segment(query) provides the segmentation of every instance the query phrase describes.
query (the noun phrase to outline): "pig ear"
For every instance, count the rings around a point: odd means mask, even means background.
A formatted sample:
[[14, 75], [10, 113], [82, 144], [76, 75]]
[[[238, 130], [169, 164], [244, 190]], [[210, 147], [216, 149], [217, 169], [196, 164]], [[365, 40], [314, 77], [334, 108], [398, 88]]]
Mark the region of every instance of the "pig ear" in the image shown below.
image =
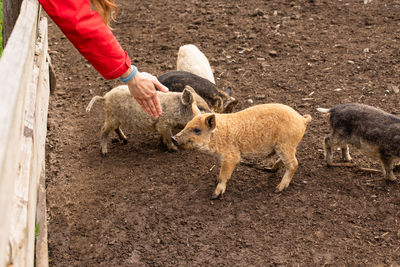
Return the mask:
[[184, 89], [185, 89], [193, 93], [195, 93], [195, 90], [189, 85], [185, 85]]
[[183, 91], [181, 99], [183, 105], [188, 105], [192, 104], [194, 100], [193, 95], [190, 89], [185, 87], [185, 89]]
[[196, 116], [201, 114], [201, 112], [197, 105], [195, 104], [197, 103], [192, 103], [192, 111], [195, 117]]
[[205, 119], [205, 123], [207, 127], [211, 130], [214, 130], [216, 126], [216, 119], [215, 114], [212, 114], [208, 116]]
[[231, 99], [225, 102], [224, 107], [224, 112], [227, 113], [231, 113], [233, 109], [233, 107], [239, 102], [233, 97], [231, 97]]
[[221, 114], [224, 110], [224, 102], [223, 98], [219, 97], [217, 99], [217, 106], [220, 113], [221, 111]]
[[224, 92], [228, 94], [230, 96], [232, 96], [232, 89], [230, 87], [226, 87], [228, 88], [224, 89]]

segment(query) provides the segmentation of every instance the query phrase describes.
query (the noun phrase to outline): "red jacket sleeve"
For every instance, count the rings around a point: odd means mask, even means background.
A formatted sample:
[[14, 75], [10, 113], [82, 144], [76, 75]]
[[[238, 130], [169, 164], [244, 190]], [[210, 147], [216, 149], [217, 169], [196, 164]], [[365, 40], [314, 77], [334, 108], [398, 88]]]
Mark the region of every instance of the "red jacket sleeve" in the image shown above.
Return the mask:
[[128, 55], [122, 48], [109, 28], [103, 22], [99, 14], [91, 9], [89, 0], [39, 0], [42, 6], [47, 13], [77, 49], [92, 65], [105, 79], [114, 79], [119, 77], [130, 67], [131, 61]]

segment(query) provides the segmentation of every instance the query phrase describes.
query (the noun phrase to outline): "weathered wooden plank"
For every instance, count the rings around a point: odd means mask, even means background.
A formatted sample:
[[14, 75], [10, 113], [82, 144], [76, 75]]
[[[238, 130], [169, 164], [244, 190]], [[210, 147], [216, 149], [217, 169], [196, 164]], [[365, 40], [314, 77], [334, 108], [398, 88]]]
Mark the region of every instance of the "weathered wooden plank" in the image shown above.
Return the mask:
[[49, 267], [48, 258], [48, 240], [47, 217], [47, 211], [45, 181], [45, 169], [43, 165], [43, 167], [39, 187], [38, 197], [37, 218], [37, 222], [39, 226], [39, 233], [36, 240], [36, 257], [35, 255], [36, 263], [36, 267]]
[[32, 73], [33, 78], [26, 89], [24, 111], [23, 134], [19, 148], [20, 158], [18, 165], [18, 172], [16, 177], [14, 178], [15, 188], [13, 208], [11, 215], [11, 228], [9, 232], [9, 241], [11, 242], [12, 250], [12, 258], [14, 266], [34, 266], [29, 264], [29, 258], [27, 252], [29, 243], [30, 233], [29, 215], [31, 206], [31, 200], [34, 196], [35, 192], [32, 192], [32, 182], [31, 171], [35, 168], [34, 149], [34, 115], [36, 103], [36, 95], [35, 84], [37, 84], [38, 74], [38, 70], [35, 65]]
[[3, 47], [5, 47], [13, 29], [17, 19], [20, 12], [20, 8], [22, 3], [22, 0], [3, 0]]
[[[39, 25], [39, 33], [35, 49], [35, 58], [30, 86], [26, 92], [25, 110], [24, 133], [21, 149], [21, 154], [20, 171], [16, 180], [15, 198], [10, 235], [10, 239], [12, 248], [12, 257], [14, 266], [33, 266], [34, 262], [36, 209], [38, 203], [37, 199], [39, 187], [40, 177], [44, 175], [45, 163], [45, 142], [47, 127], [47, 117], [49, 93], [49, 67], [47, 61], [47, 18], [42, 18]], [[47, 261], [47, 243], [41, 242], [37, 249], [42, 251], [43, 258], [39, 258], [36, 265], [40, 262], [42, 266], [46, 266]], [[41, 240], [45, 240], [46, 228], [46, 221], [42, 220], [40, 225], [41, 235]], [[42, 213], [47, 211], [42, 209]]]
[[[24, 109], [26, 90], [30, 85], [32, 77], [34, 51], [35, 47], [37, 23], [39, 6], [37, 0], [24, 0], [21, 7], [21, 13], [17, 20], [16, 24], [4, 50], [0, 62], [0, 80], [2, 84], [2, 90], [0, 90], [0, 211], [2, 215], [0, 219], [0, 266], [9, 260], [7, 250], [9, 243], [9, 234], [12, 208], [14, 204], [15, 181], [17, 176], [23, 169], [19, 163], [22, 158], [29, 158], [29, 155], [20, 155], [19, 148], [23, 141], [24, 135], [29, 135], [29, 130], [24, 131], [24, 124], [26, 120]], [[23, 192], [19, 187], [19, 191]]]
[[47, 217], [46, 202], [45, 179], [45, 148], [47, 129], [47, 123], [48, 107], [50, 91], [50, 83], [48, 53], [48, 25], [47, 20], [44, 16], [39, 23], [39, 33], [40, 45], [37, 50], [38, 56], [37, 64], [39, 68], [39, 75], [37, 89], [36, 123], [36, 134], [35, 134], [37, 145], [38, 171], [36, 175], [38, 187], [38, 200], [36, 216], [36, 221], [38, 225], [39, 231], [36, 244], [36, 267], [48, 267], [48, 254], [47, 231]]

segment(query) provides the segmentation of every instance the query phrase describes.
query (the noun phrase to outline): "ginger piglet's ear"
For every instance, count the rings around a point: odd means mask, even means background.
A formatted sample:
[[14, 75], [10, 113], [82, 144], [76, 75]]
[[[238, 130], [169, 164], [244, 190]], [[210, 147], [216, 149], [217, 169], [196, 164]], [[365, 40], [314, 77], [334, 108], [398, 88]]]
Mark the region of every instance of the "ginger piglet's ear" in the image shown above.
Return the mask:
[[216, 119], [215, 114], [210, 114], [212, 115], [208, 115], [205, 119], [205, 123], [207, 127], [211, 130], [214, 130], [216, 126]]

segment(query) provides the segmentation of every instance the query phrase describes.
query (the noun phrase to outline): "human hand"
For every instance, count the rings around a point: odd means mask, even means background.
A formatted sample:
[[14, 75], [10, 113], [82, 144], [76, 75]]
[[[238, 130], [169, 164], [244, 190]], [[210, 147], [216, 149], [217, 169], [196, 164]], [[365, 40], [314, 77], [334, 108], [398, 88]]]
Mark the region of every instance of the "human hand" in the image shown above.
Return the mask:
[[143, 110], [152, 116], [157, 117], [162, 114], [162, 109], [157, 95], [156, 88], [162, 92], [168, 92], [168, 88], [161, 84], [156, 77], [148, 73], [144, 72], [140, 72], [138, 71], [134, 77], [127, 84], [131, 94], [139, 104]]

